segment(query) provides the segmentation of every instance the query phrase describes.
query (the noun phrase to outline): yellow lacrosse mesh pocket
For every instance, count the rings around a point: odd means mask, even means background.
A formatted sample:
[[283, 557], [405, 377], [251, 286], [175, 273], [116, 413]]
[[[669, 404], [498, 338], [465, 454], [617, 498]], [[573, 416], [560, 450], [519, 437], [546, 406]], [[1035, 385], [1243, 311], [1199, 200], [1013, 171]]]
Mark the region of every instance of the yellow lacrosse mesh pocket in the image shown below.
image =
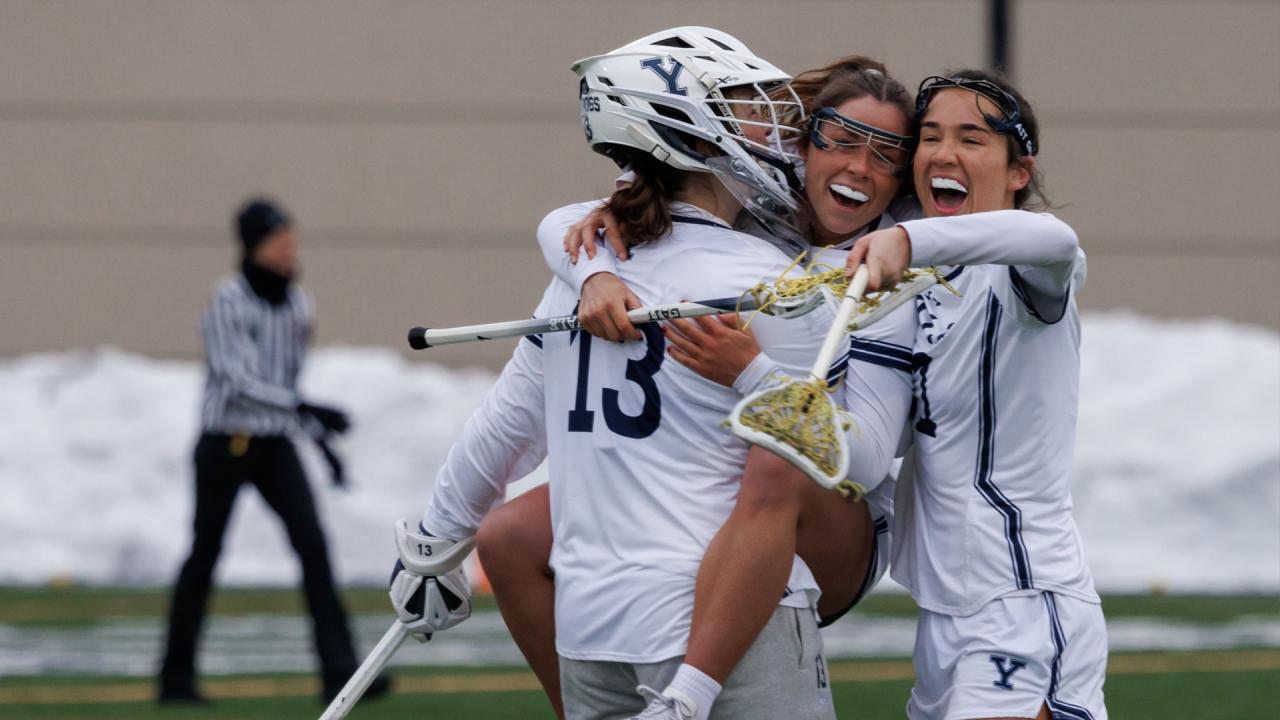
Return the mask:
[[748, 395], [736, 406], [729, 418], [729, 425], [735, 435], [772, 452], [792, 464], [824, 488], [838, 490], [842, 495], [858, 498], [864, 494], [863, 488], [847, 479], [849, 456], [847, 433], [851, 426], [848, 415], [838, 408], [825, 383], [812, 379], [795, 380]]
[[[814, 263], [805, 268], [804, 274], [797, 277], [784, 276], [802, 260], [802, 254], [788, 268], [784, 274], [774, 281], [753, 286], [743, 296], [753, 298], [759, 307], [757, 311], [785, 317], [803, 314], [820, 302], [837, 302], [847, 291], [850, 281], [845, 269]], [[934, 267], [908, 269], [899, 283], [891, 290], [867, 293], [856, 307], [850, 325], [850, 332], [869, 326], [917, 295], [935, 285], [940, 285], [954, 294], [960, 295]]]

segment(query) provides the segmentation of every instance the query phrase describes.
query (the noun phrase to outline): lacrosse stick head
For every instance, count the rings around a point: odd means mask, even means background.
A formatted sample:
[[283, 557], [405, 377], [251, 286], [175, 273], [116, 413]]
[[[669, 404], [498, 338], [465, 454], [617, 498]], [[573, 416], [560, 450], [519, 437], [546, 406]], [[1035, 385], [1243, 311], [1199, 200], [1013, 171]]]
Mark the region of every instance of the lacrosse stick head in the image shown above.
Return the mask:
[[838, 301], [830, 286], [835, 275], [831, 273], [814, 274], [811, 267], [798, 277], [786, 277], [786, 272], [790, 272], [805, 256], [801, 253], [784, 272], [783, 276], [771, 282], [761, 283], [747, 290], [744, 296], [752, 299], [758, 312], [786, 319], [795, 318], [807, 314], [822, 305]]
[[859, 498], [866, 492], [861, 486], [847, 479], [850, 460], [847, 432], [851, 424], [846, 414], [837, 406], [824, 381], [810, 378], [803, 380], [788, 380], [782, 384], [756, 392], [743, 398], [733, 410], [728, 420], [729, 427], [736, 436], [772, 452], [790, 463], [824, 488], [836, 491], [847, 497]]
[[[838, 304], [850, 285], [844, 269], [814, 264], [798, 277], [786, 277], [751, 288], [747, 293], [755, 300], [760, 312], [784, 318], [799, 317], [826, 303]], [[858, 304], [849, 324], [849, 331], [863, 329], [872, 325], [906, 302], [939, 283], [952, 293], [956, 292], [934, 268], [907, 269], [901, 282], [895, 288], [865, 294]]]
[[775, 289], [769, 291], [767, 302], [761, 302], [761, 312], [774, 316], [786, 319], [796, 318], [804, 315], [829, 302], [834, 302], [834, 298], [829, 289], [824, 286], [818, 285], [801, 292], [779, 292]]

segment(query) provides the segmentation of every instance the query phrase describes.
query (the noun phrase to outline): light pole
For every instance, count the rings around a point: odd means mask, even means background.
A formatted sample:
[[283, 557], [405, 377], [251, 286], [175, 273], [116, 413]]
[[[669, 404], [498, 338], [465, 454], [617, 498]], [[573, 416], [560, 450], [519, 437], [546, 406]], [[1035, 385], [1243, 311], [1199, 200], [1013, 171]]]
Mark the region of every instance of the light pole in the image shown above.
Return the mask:
[[1007, 75], [1012, 76], [1010, 26], [1012, 25], [1011, 10], [1012, 0], [990, 0], [990, 33], [989, 37], [990, 57], [990, 67]]

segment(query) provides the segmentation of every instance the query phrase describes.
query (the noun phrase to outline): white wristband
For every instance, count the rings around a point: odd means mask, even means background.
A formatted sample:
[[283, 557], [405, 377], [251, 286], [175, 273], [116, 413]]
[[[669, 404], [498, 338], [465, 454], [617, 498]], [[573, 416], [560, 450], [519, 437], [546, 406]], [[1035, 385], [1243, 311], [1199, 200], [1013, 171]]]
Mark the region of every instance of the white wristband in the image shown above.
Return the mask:
[[745, 396], [757, 391], [775, 376], [781, 373], [781, 367], [763, 352], [759, 352], [734, 381], [733, 386], [734, 390]]

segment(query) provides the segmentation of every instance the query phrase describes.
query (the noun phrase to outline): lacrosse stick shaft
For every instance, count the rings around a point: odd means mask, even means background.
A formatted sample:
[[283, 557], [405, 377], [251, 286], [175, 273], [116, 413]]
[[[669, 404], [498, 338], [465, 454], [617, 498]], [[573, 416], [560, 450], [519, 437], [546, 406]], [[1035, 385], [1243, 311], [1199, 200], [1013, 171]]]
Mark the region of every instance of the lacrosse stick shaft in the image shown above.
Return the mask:
[[[581, 329], [576, 314], [550, 318], [503, 322], [447, 328], [431, 329], [416, 327], [409, 331], [409, 344], [414, 349], [423, 349], [440, 345]], [[627, 316], [635, 325], [679, 318], [705, 316], [757, 310], [760, 306], [757, 300], [748, 296], [648, 306], [629, 311]]]
[[408, 636], [408, 629], [397, 619], [387, 631], [323, 713], [319, 720], [339, 720], [346, 718], [372, 682], [384, 668]]
[[814, 365], [811, 374], [815, 382], [825, 383], [827, 373], [836, 354], [841, 347], [848, 333], [849, 322], [864, 293], [868, 278], [868, 271], [865, 265], [860, 265], [852, 279], [837, 312], [836, 317], [829, 329]]

